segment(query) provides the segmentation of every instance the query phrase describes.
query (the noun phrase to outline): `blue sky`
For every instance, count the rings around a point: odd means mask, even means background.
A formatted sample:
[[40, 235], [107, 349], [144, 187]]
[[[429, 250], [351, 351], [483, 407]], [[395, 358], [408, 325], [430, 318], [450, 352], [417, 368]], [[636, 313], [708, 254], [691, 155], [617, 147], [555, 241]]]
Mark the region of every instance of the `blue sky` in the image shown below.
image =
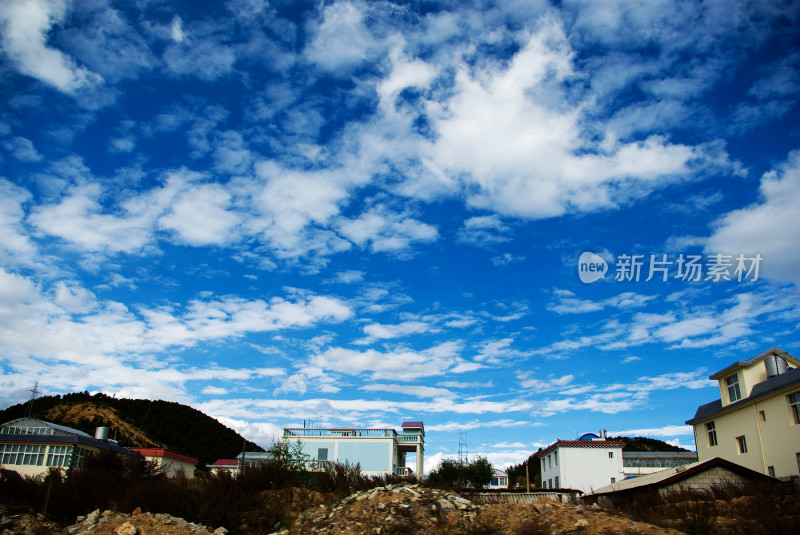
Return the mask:
[[[540, 446], [598, 429], [651, 436], [693, 448], [691, 429], [682, 423], [719, 394], [708, 374], [776, 345], [796, 354], [798, 346], [800, 160], [798, 3], [789, 1], [631, 2], [272, 2], [245, 0], [222, 2], [4, 0], [0, 2], [0, 92], [0, 405], [24, 401], [35, 379], [46, 394], [85, 391], [187, 402], [268, 447], [279, 428], [312, 419], [316, 426], [398, 427], [403, 420], [424, 420], [427, 432], [426, 465], [458, 452], [458, 433], [467, 433], [469, 451], [501, 464], [520, 461]], [[577, 262], [584, 251], [606, 268], [603, 279], [582, 283]], [[627, 258], [642, 263], [639, 277], [623, 270]], [[687, 277], [682, 262], [693, 260], [701, 272]]]

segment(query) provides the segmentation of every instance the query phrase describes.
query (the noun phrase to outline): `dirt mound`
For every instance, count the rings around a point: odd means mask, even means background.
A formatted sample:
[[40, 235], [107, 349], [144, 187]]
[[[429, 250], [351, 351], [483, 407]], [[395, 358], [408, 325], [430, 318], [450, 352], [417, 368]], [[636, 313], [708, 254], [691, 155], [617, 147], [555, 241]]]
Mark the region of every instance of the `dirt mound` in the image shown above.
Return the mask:
[[383, 534], [538, 534], [555, 534], [579, 532], [584, 534], [633, 533], [648, 535], [677, 534], [681, 532], [631, 520], [625, 517], [609, 514], [598, 507], [564, 504], [550, 501], [525, 504], [499, 504], [479, 505], [453, 492], [402, 484], [381, 487], [353, 494], [332, 506], [321, 505], [303, 513], [291, 528], [277, 533], [285, 535], [297, 535], [310, 533], [333, 534], [352, 532]]
[[63, 535], [209, 535], [223, 535], [227, 533], [226, 528], [219, 528], [215, 530], [165, 514], [158, 514], [142, 513], [138, 508], [131, 515], [115, 513], [108, 511], [102, 513], [98, 510], [91, 513], [84, 518], [78, 518], [79, 522], [63, 530]]

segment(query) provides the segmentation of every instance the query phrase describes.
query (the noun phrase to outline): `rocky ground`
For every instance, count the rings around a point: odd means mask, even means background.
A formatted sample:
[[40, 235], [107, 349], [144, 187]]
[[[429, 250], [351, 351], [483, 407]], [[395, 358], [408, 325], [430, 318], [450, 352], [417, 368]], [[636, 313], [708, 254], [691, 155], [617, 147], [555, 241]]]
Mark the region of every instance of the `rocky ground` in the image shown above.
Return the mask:
[[[332, 503], [329, 496], [300, 489], [288, 489], [292, 499], [286, 501], [286, 509], [298, 512], [286, 529], [276, 526], [275, 534], [289, 535], [356, 533], [360, 534], [503, 535], [552, 535], [569, 534], [592, 535], [629, 534], [654, 535], [679, 534], [678, 530], [634, 521], [618, 512], [608, 511], [595, 505], [571, 504], [549, 501], [524, 504], [478, 504], [453, 492], [422, 487], [414, 483], [380, 487], [356, 493]], [[94, 511], [67, 527], [46, 520], [38, 515], [11, 511], [0, 506], [0, 535], [225, 535], [229, 530], [198, 525], [166, 514], [152, 514], [136, 509], [130, 514]], [[662, 504], [660, 523], [694, 532], [727, 535], [746, 533], [800, 533], [794, 496], [785, 496], [783, 502], [774, 504], [772, 523], [762, 519], [752, 509], [765, 509], [765, 505], [753, 498], [740, 497], [727, 501], [700, 501]], [[252, 535], [265, 533], [244, 525], [230, 527], [233, 534]]]
[[546, 501], [528, 504], [500, 504], [478, 505], [452, 492], [426, 488], [415, 485], [389, 485], [356, 493], [331, 506], [321, 505], [303, 513], [290, 529], [277, 532], [282, 535], [359, 533], [390, 534], [465, 534], [469, 535], [508, 534], [520, 535], [580, 533], [588, 535], [617, 533], [656, 534], [677, 534], [682, 532], [633, 521], [625, 517], [611, 514], [597, 507]]
[[45, 520], [39, 515], [26, 514], [12, 515], [3, 514], [0, 520], [0, 535], [49, 535], [54, 534], [71, 535], [224, 535], [229, 532], [223, 527], [215, 529], [199, 525], [165, 514], [156, 514], [144, 513], [137, 509], [131, 514], [122, 514], [109, 511], [101, 512], [97, 510], [84, 517], [79, 517], [76, 523], [66, 528]]

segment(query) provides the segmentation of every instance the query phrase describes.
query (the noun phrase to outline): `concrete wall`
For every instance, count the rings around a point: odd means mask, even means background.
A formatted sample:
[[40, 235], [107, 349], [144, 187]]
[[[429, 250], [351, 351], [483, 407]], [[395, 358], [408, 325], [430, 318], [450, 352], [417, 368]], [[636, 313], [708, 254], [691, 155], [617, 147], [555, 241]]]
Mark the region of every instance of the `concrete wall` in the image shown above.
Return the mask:
[[660, 489], [660, 493], [664, 493], [682, 488], [686, 489], [703, 490], [707, 490], [714, 485], [728, 482], [736, 484], [742, 484], [747, 481], [745, 478], [731, 471], [724, 467], [717, 466], [686, 478], [680, 482], [665, 486]]

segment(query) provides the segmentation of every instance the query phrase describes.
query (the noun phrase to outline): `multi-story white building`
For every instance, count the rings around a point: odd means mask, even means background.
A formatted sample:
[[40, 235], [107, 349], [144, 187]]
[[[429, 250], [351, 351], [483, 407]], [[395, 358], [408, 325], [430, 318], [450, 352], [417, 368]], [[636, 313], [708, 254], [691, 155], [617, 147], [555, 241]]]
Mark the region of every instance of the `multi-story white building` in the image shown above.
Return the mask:
[[610, 441], [606, 439], [605, 431], [601, 430], [600, 435], [586, 434], [576, 440], [558, 440], [549, 446], [539, 454], [541, 461], [541, 487], [549, 489], [574, 489], [587, 493], [615, 482], [624, 479], [622, 449], [625, 443], [621, 441]]
[[717, 456], [769, 476], [787, 478], [800, 475], [800, 371], [798, 359], [776, 346], [748, 360], [736, 362], [709, 377], [719, 383], [720, 398], [698, 408], [694, 417], [685, 423], [693, 425], [699, 461], [704, 461]]
[[49, 467], [57, 467], [65, 469], [80, 468], [89, 454], [102, 450], [112, 450], [120, 454], [136, 456], [141, 454], [119, 446], [113, 440], [107, 440], [107, 428], [98, 428], [98, 433], [93, 437], [84, 432], [33, 418], [23, 418], [4, 423], [0, 429], [0, 467], [13, 470], [24, 476], [34, 476], [48, 472]]
[[392, 429], [342, 428], [284, 428], [283, 440], [288, 444], [295, 443], [299, 444], [301, 451], [307, 458], [307, 462], [313, 470], [326, 462], [359, 464], [364, 475], [382, 475], [387, 474], [410, 475], [410, 469], [406, 468], [406, 453], [416, 453], [416, 476], [422, 477], [424, 462], [424, 426], [422, 421], [415, 422], [403, 422], [401, 434]]

